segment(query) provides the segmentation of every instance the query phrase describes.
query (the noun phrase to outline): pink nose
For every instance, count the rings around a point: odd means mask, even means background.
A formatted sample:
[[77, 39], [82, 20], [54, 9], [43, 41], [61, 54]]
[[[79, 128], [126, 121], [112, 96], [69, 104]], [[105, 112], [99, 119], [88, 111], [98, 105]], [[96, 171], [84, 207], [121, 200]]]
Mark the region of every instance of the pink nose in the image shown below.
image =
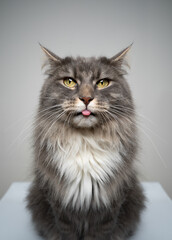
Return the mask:
[[84, 102], [86, 106], [94, 99], [91, 97], [80, 97], [79, 99]]

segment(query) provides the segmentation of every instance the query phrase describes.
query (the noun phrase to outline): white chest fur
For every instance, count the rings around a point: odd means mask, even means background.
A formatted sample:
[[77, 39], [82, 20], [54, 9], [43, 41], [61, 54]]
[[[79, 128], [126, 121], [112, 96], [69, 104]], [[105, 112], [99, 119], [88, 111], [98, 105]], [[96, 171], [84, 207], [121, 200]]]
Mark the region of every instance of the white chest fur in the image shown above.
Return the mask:
[[[86, 136], [81, 134], [76, 133], [65, 136], [62, 140], [61, 136], [57, 141], [56, 144], [53, 148], [53, 162], [57, 165], [60, 170], [61, 175], [66, 177], [67, 182], [67, 186], [65, 186], [65, 192], [64, 196], [63, 203], [66, 207], [70, 202], [75, 208], [85, 207], [85, 208], [89, 207], [92, 199], [94, 199], [94, 203], [98, 206], [100, 203], [100, 201], [107, 205], [109, 201], [104, 185], [114, 173], [114, 169], [118, 169], [121, 162], [121, 158], [119, 152], [119, 145], [113, 145], [109, 141], [102, 139], [92, 134], [87, 134]], [[52, 146], [51, 142], [49, 146], [53, 147]]]

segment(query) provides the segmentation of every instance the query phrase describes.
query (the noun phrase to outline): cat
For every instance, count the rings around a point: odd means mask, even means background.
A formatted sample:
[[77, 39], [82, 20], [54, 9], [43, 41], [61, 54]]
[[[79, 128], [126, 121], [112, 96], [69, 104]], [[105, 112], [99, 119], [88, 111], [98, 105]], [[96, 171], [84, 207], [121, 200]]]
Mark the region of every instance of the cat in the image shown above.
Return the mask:
[[41, 45], [41, 47], [47, 58], [46, 64], [47, 68], [45, 72], [47, 76], [40, 94], [39, 106], [34, 127], [34, 178], [27, 197], [27, 206], [31, 213], [33, 221], [38, 232], [46, 240], [123, 240], [135, 233], [141, 213], [144, 208], [145, 199], [143, 191], [138, 179], [134, 164], [137, 154], [138, 145], [135, 107], [129, 86], [125, 79], [126, 71], [126, 56], [131, 47], [127, 47], [112, 58], [102, 57], [97, 58], [71, 57], [61, 58]]

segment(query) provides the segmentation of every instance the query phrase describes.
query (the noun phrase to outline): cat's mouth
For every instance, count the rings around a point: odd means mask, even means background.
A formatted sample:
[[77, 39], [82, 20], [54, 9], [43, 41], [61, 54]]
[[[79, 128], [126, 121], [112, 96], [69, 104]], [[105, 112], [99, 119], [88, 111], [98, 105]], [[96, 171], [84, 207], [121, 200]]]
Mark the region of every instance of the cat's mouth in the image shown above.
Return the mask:
[[82, 110], [75, 112], [72, 124], [78, 128], [78, 127], [85, 128], [89, 128], [95, 126], [98, 122], [97, 114], [96, 114], [91, 111], [87, 109], [83, 109], [85, 110]]
[[82, 114], [83, 117], [96, 116], [94, 113], [86, 109], [80, 112], [77, 112], [75, 116], [81, 116]]

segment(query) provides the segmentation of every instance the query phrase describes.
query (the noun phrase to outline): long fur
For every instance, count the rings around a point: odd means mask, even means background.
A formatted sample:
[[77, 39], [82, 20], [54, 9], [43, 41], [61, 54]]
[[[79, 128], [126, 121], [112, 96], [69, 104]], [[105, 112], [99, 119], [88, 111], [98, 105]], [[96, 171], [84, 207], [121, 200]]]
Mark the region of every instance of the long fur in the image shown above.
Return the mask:
[[[39, 233], [48, 240], [124, 240], [134, 232], [139, 221], [141, 211], [144, 207], [144, 196], [136, 174], [134, 166], [138, 145], [134, 106], [129, 87], [123, 76], [125, 72], [122, 68], [123, 59], [128, 49], [121, 52], [112, 59], [102, 58], [97, 59], [93, 58], [88, 59], [82, 58], [75, 59], [71, 58], [61, 59], [45, 48], [45, 52], [48, 56], [48, 77], [41, 91], [39, 108], [35, 123], [34, 142], [34, 153], [35, 157], [34, 172], [35, 177], [29, 192], [27, 199], [34, 223]], [[92, 96], [92, 100], [86, 108], [93, 113], [88, 117], [84, 117], [81, 113], [86, 107], [80, 96]], [[77, 88], [69, 89], [63, 85], [63, 79], [68, 76], [77, 80]], [[102, 90], [96, 89], [96, 80], [105, 78], [111, 79], [109, 86]]]

